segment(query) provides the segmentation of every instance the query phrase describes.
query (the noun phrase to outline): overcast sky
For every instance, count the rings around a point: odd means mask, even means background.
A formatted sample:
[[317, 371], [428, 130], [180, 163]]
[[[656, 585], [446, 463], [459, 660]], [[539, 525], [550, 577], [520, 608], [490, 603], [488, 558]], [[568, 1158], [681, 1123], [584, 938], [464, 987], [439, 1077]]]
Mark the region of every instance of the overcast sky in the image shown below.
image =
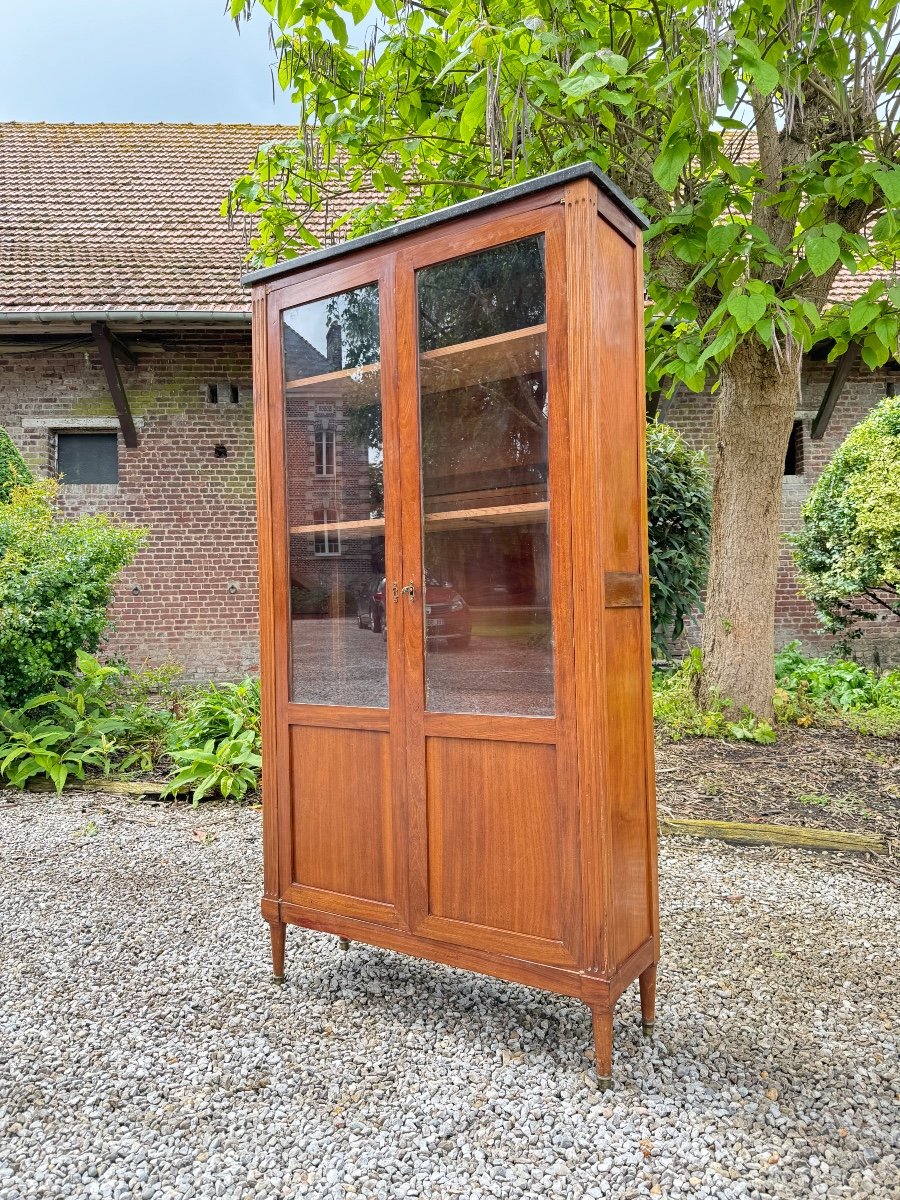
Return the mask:
[[0, 0], [0, 120], [67, 122], [150, 122], [293, 123], [292, 105], [279, 90], [273, 104], [270, 68], [274, 56], [267, 43], [267, 24], [261, 11], [238, 31], [224, 14], [225, 0], [38, 0]]

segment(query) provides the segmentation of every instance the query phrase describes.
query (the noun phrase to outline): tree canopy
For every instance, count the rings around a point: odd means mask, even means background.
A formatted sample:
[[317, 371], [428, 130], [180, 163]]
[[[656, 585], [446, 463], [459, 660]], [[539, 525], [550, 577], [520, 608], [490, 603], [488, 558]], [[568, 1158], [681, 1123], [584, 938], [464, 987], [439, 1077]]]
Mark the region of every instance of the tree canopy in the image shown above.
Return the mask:
[[[255, 258], [266, 263], [318, 243], [309, 226], [312, 212], [325, 212], [330, 238], [363, 231], [585, 159], [594, 161], [640, 204], [654, 222], [648, 237], [648, 287], [654, 306], [648, 330], [650, 387], [682, 381], [695, 390], [715, 380], [717, 367], [745, 339], [758, 339], [791, 369], [794, 348], [830, 337], [835, 357], [856, 339], [870, 368], [897, 352], [900, 285], [880, 273], [854, 302], [827, 304], [837, 271], [892, 267], [900, 245], [900, 169], [897, 165], [900, 48], [898, 7], [888, 0], [811, 3], [801, 0], [721, 0], [703, 5], [669, 0], [627, 0], [623, 3], [463, 0], [452, 4], [358, 0], [255, 0], [273, 20], [279, 83], [299, 101], [299, 137], [267, 146], [254, 167], [233, 186], [231, 206], [258, 215]], [[364, 46], [354, 45], [346, 20], [369, 25]], [[255, 1], [231, 0], [232, 16], [247, 17]]]

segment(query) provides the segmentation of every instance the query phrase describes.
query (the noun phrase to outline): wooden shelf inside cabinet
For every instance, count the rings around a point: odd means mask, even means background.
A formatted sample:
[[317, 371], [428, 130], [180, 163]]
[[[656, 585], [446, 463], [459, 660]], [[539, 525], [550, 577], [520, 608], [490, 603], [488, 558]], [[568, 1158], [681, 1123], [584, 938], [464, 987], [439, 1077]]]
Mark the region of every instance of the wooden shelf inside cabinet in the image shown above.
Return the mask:
[[425, 532], [438, 532], [473, 527], [489, 527], [523, 525], [538, 523], [546, 519], [550, 507], [546, 501], [513, 505], [498, 506], [429, 513], [424, 516]]
[[[421, 391], [425, 394], [456, 389], [531, 374], [543, 368], [543, 352], [546, 323], [424, 352], [419, 358]], [[378, 401], [380, 388], [380, 362], [359, 366], [285, 382], [285, 393], [311, 399], [325, 401], [351, 398], [364, 403]]]
[[531, 374], [544, 368], [543, 353], [547, 324], [540, 324], [505, 333], [440, 348], [422, 353], [419, 360], [421, 393], [428, 394], [452, 390]]
[[354, 537], [383, 536], [385, 531], [385, 518], [380, 518], [341, 520], [324, 524], [309, 524], [291, 527], [290, 531], [292, 535], [325, 533], [339, 533], [341, 537]]
[[[497, 506], [426, 514], [424, 522], [426, 532], [435, 532], [473, 527], [493, 527], [539, 523], [546, 518], [549, 506], [547, 501], [515, 505]], [[339, 533], [341, 537], [361, 537], [383, 535], [385, 527], [384, 518], [341, 520], [324, 524], [309, 524], [291, 527], [290, 533], [295, 535], [323, 533], [326, 529], [331, 533]]]
[[285, 383], [285, 392], [291, 395], [317, 401], [353, 400], [358, 403], [378, 402], [380, 392], [380, 362], [365, 365], [289, 381]]

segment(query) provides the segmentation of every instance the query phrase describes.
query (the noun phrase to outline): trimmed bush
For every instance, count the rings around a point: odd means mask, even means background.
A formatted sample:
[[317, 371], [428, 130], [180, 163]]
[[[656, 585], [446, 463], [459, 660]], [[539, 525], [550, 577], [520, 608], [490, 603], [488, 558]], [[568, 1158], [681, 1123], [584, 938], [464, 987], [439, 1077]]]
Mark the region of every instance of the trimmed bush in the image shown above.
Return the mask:
[[677, 432], [665, 424], [653, 422], [647, 425], [647, 468], [651, 621], [653, 652], [656, 657], [669, 657], [673, 641], [683, 633], [685, 620], [692, 610], [701, 608], [708, 567], [711, 514], [711, 490], [706, 456], [701, 452], [692, 451]]
[[8, 503], [0, 505], [0, 707], [19, 705], [54, 686], [56, 672], [74, 670], [79, 650], [96, 651], [109, 623], [107, 612], [118, 572], [133, 559], [144, 539], [144, 531], [123, 526], [104, 516], [87, 515], [67, 520], [58, 512], [56, 483], [47, 481], [13, 489]]
[[861, 634], [861, 621], [871, 620], [877, 611], [887, 609], [900, 616], [900, 397], [890, 397], [881, 402], [846, 438], [814, 486], [803, 509], [804, 529], [793, 537], [794, 557], [803, 594], [814, 604], [820, 620], [827, 630], [840, 635], [844, 642]]
[[6, 430], [0, 427], [0, 505], [9, 502], [13, 488], [33, 484], [33, 477], [22, 456], [10, 438]]

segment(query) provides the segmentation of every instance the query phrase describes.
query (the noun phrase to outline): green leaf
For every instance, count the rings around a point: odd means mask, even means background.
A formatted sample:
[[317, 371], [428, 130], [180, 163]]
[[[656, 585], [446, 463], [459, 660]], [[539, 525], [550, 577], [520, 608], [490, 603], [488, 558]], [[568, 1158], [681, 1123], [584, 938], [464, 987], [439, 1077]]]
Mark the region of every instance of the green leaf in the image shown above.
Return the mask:
[[679, 136], [673, 140], [657, 158], [653, 166], [653, 177], [660, 187], [669, 192], [673, 191], [679, 179], [681, 172], [691, 155], [691, 145], [685, 137]]
[[730, 223], [715, 225], [710, 229], [706, 240], [709, 253], [717, 257], [723, 255], [733, 244], [741, 234], [743, 227], [731, 221]]
[[728, 311], [733, 315], [742, 333], [748, 332], [766, 314], [766, 301], [761, 295], [751, 295], [744, 293], [732, 293], [727, 302]]
[[565, 79], [559, 88], [562, 92], [574, 99], [580, 99], [606, 85], [609, 81], [609, 75], [580, 74], [574, 77]]
[[851, 334], [857, 334], [879, 315], [881, 310], [879, 305], [861, 298], [853, 304], [849, 311], [849, 326]]
[[779, 82], [779, 74], [776, 68], [764, 60], [749, 66], [749, 73], [757, 91], [764, 96], [768, 95], [775, 90]]
[[804, 245], [807, 262], [814, 275], [818, 277], [826, 273], [838, 259], [840, 252], [840, 244], [826, 236], [822, 236], [818, 234], [809, 234], [806, 239]]
[[896, 206], [900, 206], [900, 166], [890, 171], [880, 171], [875, 173], [873, 177], [878, 184], [889, 203]]
[[473, 91], [467, 100], [460, 116], [460, 136], [464, 142], [469, 143], [476, 131], [485, 123], [487, 92], [486, 86], [482, 84]]

